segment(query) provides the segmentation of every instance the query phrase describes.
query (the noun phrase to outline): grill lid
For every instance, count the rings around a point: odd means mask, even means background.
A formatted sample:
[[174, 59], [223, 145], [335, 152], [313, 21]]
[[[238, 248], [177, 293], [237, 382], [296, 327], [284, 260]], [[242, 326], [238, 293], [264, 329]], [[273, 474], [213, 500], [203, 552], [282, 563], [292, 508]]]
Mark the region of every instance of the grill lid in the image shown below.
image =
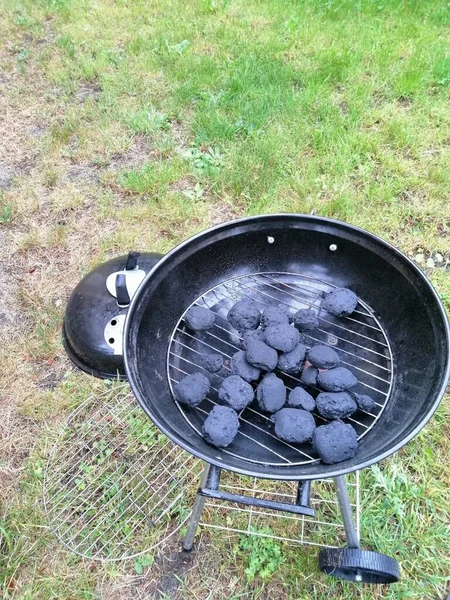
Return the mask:
[[100, 378], [126, 379], [123, 359], [122, 338], [126, 315], [131, 300], [145, 276], [163, 256], [159, 254], [130, 252], [127, 256], [121, 256], [103, 263], [84, 277], [75, 288], [68, 302], [64, 318], [62, 336], [65, 349], [71, 360], [83, 371]]

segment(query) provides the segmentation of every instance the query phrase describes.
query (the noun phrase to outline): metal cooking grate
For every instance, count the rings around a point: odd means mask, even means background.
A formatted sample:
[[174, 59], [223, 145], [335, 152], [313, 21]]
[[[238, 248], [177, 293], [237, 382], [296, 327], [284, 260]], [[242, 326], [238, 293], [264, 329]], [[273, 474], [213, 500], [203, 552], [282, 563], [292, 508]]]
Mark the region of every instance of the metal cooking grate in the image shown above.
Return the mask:
[[70, 550], [84, 557], [97, 560], [117, 560], [135, 557], [157, 546], [179, 530], [189, 517], [195, 493], [191, 483], [197, 481], [202, 469], [201, 462], [173, 444], [153, 426], [136, 402], [127, 385], [122, 383], [107, 392], [87, 399], [68, 419], [52, 450], [45, 468], [43, 493], [44, 506], [49, 525], [61, 542]]
[[[353, 371], [359, 382], [354, 391], [371, 395], [377, 404], [373, 414], [360, 410], [344, 420], [355, 428], [359, 439], [366, 435], [379, 418], [388, 401], [392, 385], [393, 362], [388, 340], [379, 322], [368, 305], [360, 300], [356, 309], [350, 317], [336, 318], [320, 308], [325, 294], [336, 287], [327, 282], [298, 274], [284, 273], [259, 273], [232, 278], [216, 286], [203, 294], [192, 304], [210, 308], [217, 316], [215, 325], [209, 330], [194, 335], [188, 330], [182, 316], [172, 335], [168, 355], [168, 377], [173, 395], [173, 386], [185, 375], [204, 370], [200, 364], [201, 354], [217, 352], [224, 356], [224, 367], [219, 374], [208, 374], [211, 381], [210, 395], [195, 409], [176, 402], [185, 419], [200, 436], [202, 425], [213, 405], [220, 403], [217, 393], [223, 379], [231, 373], [230, 360], [233, 354], [242, 348], [240, 335], [229, 325], [226, 317], [229, 310], [236, 301], [245, 297], [250, 298], [261, 310], [270, 305], [285, 304], [292, 313], [302, 308], [311, 307], [317, 310], [320, 326], [309, 335], [306, 344], [310, 346], [319, 343], [331, 346], [338, 350], [343, 364]], [[270, 416], [262, 412], [254, 403], [239, 413], [240, 429], [237, 437], [225, 452], [251, 462], [273, 465], [300, 465], [318, 460], [311, 444], [292, 445], [275, 437]], [[299, 377], [277, 371], [289, 390], [300, 384]], [[317, 422], [322, 424], [328, 421], [314, 412]], [[317, 387], [312, 389], [313, 395], [320, 391]]]

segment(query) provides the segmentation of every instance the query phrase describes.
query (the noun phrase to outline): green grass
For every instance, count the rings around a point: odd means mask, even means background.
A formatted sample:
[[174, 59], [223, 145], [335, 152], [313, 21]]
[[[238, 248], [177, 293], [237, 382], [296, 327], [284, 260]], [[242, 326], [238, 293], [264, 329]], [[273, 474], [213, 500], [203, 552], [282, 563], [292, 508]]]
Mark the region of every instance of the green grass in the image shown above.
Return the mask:
[[[155, 573], [151, 556], [136, 565], [93, 567], [60, 550], [47, 529], [40, 502], [41, 472], [52, 433], [72, 408], [105, 386], [70, 371], [59, 338], [64, 304], [78, 279], [97, 263], [133, 249], [166, 252], [185, 238], [221, 220], [267, 212], [310, 212], [347, 221], [383, 236], [418, 261], [450, 308], [450, 113], [448, 107], [450, 84], [449, 8], [447, 0], [154, 0], [0, 0], [0, 77], [5, 80], [1, 97], [0, 176], [3, 163], [14, 172], [9, 187], [0, 190], [0, 261], [14, 266], [2, 292], [15, 316], [0, 347], [1, 411], [8, 411], [8, 433], [0, 443], [0, 466], [8, 474], [0, 490], [0, 595], [6, 599], [107, 598], [106, 585], [119, 585], [130, 572]], [[327, 579], [316, 571], [315, 552], [281, 546], [281, 562], [276, 545], [256, 541], [243, 548], [238, 536], [207, 535], [204, 550], [179, 584], [176, 598], [209, 598], [211, 589], [218, 590], [214, 598], [354, 598], [438, 599], [450, 591], [449, 402], [447, 398], [425, 431], [390, 461], [362, 473], [363, 495], [362, 528], [365, 544], [402, 561], [403, 581], [392, 588], [368, 589]], [[325, 527], [316, 536], [328, 536]]]

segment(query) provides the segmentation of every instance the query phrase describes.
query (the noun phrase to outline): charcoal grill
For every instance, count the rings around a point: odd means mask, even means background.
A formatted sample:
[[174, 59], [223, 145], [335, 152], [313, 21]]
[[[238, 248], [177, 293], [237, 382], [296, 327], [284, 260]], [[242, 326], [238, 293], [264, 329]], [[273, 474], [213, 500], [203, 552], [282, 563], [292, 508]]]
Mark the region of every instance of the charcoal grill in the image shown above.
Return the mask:
[[[315, 508], [310, 496], [312, 480], [332, 477], [346, 534], [347, 548], [328, 548], [319, 554], [319, 567], [325, 572], [344, 579], [372, 583], [392, 583], [400, 577], [395, 559], [360, 549], [344, 476], [379, 461], [398, 450], [422, 429], [441, 401], [449, 376], [449, 327], [442, 303], [426, 277], [411, 261], [392, 246], [365, 231], [337, 221], [306, 215], [267, 215], [226, 223], [208, 230], [179, 245], [152, 268], [133, 297], [124, 320], [123, 348], [125, 372], [138, 402], [157, 427], [178, 446], [204, 461], [204, 471], [182, 547], [191, 550], [204, 506], [219, 500], [219, 506], [249, 506], [250, 519], [253, 509], [291, 513], [314, 519]], [[356, 429], [359, 443], [355, 457], [334, 466], [320, 462], [311, 444], [290, 444], [275, 438], [271, 418], [252, 404], [239, 413], [240, 433], [228, 448], [220, 449], [207, 445], [200, 432], [208, 411], [219, 401], [217, 392], [223, 378], [230, 372], [230, 357], [243, 346], [239, 334], [231, 328], [225, 316], [235, 301], [248, 297], [260, 308], [283, 303], [291, 313], [301, 308], [315, 308], [319, 318], [320, 328], [308, 333], [305, 344], [326, 344], [337, 349], [343, 363], [359, 377], [356, 392], [370, 394], [375, 400], [374, 412], [359, 410], [346, 420]], [[212, 384], [207, 400], [194, 409], [176, 402], [172, 388], [184, 375], [201, 370], [200, 355], [219, 351], [225, 359], [223, 371], [209, 376]], [[225, 471], [260, 479], [290, 482], [296, 489], [295, 495], [272, 493], [263, 497], [240, 487], [225, 485], [220, 480]], [[321, 309], [325, 294], [337, 287], [350, 287], [358, 296], [358, 306], [352, 315], [339, 320]], [[97, 287], [84, 294], [78, 290], [90, 317], [106, 318], [102, 305], [118, 311], [101, 276], [94, 280]], [[98, 531], [89, 503], [86, 524], [78, 515], [75, 524], [70, 524], [72, 502], [55, 516], [64, 518], [57, 531], [79, 552], [77, 525], [83, 524], [81, 539], [91, 526]], [[209, 307], [217, 316], [214, 328], [195, 335], [185, 326], [184, 314], [193, 305]], [[298, 376], [278, 372], [289, 389], [300, 384]], [[63, 481], [63, 500], [70, 491], [70, 481], [76, 480], [75, 467]], [[74, 315], [72, 302], [68, 305], [64, 329], [67, 338], [67, 324]], [[85, 503], [95, 495], [98, 485], [94, 476]], [[105, 369], [88, 371], [103, 377], [116, 368]], [[132, 518], [137, 502], [130, 496]], [[318, 423], [326, 421], [319, 414], [314, 414]]]
[[[181, 244], [162, 259], [141, 284], [129, 308], [124, 335], [125, 368], [135, 396], [148, 416], [173, 441], [205, 462], [205, 469], [183, 548], [191, 549], [206, 497], [310, 515], [309, 494], [311, 479], [333, 477], [346, 530], [348, 548], [320, 553], [319, 563], [322, 570], [342, 578], [373, 583], [392, 582], [398, 580], [398, 566], [392, 558], [361, 550], [353, 523], [343, 475], [379, 461], [398, 450], [420, 431], [436, 409], [445, 390], [449, 374], [449, 328], [444, 309], [434, 289], [420, 270], [406, 257], [393, 247], [375, 236], [345, 223], [307, 215], [266, 215], [227, 223], [203, 232]], [[199, 355], [206, 351], [220, 351], [225, 357], [225, 372], [230, 369], [229, 358], [240, 347], [240, 339], [225, 319], [232, 302], [248, 296], [260, 307], [281, 303], [293, 310], [306, 307], [316, 307], [321, 325], [310, 337], [311, 343], [321, 342], [336, 348], [344, 361], [359, 377], [358, 391], [375, 397], [376, 409], [373, 414], [359, 410], [348, 420], [357, 431], [360, 444], [354, 457], [336, 465], [326, 465], [318, 460], [311, 445], [291, 445], [274, 438], [271, 419], [252, 406], [240, 412], [240, 433], [228, 449], [218, 449], [207, 444], [200, 434], [202, 424], [208, 412], [218, 400], [217, 392], [222, 376], [212, 376], [211, 394], [198, 408], [188, 408], [174, 401], [173, 386], [183, 375], [200, 370]], [[219, 489], [222, 468], [260, 478], [298, 481], [297, 499], [293, 504], [251, 498]], [[320, 309], [324, 294], [335, 287], [350, 287], [359, 297], [357, 309], [349, 318], [336, 319]], [[209, 331], [193, 336], [186, 328], [183, 316], [192, 305], [206, 306], [217, 314], [216, 325]], [[298, 378], [281, 373], [289, 389], [298, 384]]]

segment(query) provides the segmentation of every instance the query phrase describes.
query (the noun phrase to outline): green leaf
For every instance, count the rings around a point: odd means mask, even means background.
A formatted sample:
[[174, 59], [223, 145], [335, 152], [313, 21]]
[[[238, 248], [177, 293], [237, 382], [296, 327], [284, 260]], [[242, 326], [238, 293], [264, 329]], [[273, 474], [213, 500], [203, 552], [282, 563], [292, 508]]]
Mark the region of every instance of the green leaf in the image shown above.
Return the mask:
[[143, 556], [134, 560], [134, 569], [137, 574], [141, 575], [143, 572], [144, 568], [151, 566], [153, 563], [153, 556]]
[[189, 41], [185, 39], [179, 43], [171, 46], [170, 47], [171, 50], [181, 55], [187, 50], [190, 44], [190, 42]]
[[148, 567], [152, 565], [153, 563], [153, 557], [151, 556], [147, 556], [149, 557], [142, 557], [141, 559], [141, 563], [144, 567]]
[[140, 575], [143, 573], [143, 566], [140, 560], [136, 559], [134, 562], [134, 569], [137, 574]]

